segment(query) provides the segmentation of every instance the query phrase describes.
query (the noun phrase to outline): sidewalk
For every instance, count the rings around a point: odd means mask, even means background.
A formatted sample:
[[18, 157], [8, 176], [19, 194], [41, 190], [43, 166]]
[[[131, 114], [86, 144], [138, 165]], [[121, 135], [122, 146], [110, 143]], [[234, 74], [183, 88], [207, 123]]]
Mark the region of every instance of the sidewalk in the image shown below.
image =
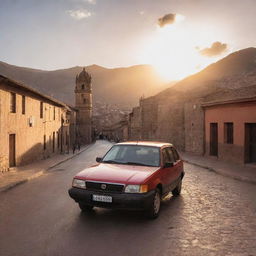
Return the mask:
[[48, 170], [62, 163], [71, 159], [77, 155], [78, 155], [90, 147], [92, 144], [80, 148], [82, 149], [81, 150], [76, 152], [74, 155], [71, 150], [69, 154], [58, 154], [52, 157], [45, 160], [38, 161], [28, 165], [19, 167], [16, 167], [12, 170], [8, 172], [0, 173], [0, 193], [8, 190], [16, 186], [38, 177], [42, 175]]
[[239, 164], [229, 163], [214, 159], [213, 158], [200, 156], [189, 153], [183, 153], [185, 152], [181, 153], [182, 159], [186, 162], [194, 165], [208, 169], [209, 171], [213, 171], [224, 176], [225, 176], [238, 180], [254, 184], [256, 184], [256, 165], [244, 164]]

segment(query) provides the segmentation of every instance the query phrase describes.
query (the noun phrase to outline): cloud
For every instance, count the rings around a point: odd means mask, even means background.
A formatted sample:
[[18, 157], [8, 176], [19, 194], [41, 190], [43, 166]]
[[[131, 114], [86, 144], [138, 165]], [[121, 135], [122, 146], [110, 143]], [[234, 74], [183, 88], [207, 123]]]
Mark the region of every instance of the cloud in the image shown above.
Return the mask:
[[213, 43], [212, 44], [209, 48], [200, 49], [202, 50], [200, 50], [197, 46], [196, 49], [199, 50], [199, 53], [204, 56], [210, 57], [214, 57], [222, 54], [226, 51], [227, 51], [228, 47], [228, 45], [224, 43], [222, 43], [218, 41], [217, 41]]
[[96, 4], [96, 0], [84, 0], [84, 1], [89, 3], [92, 4]]
[[165, 25], [169, 25], [174, 23], [175, 22], [176, 14], [169, 13], [158, 19], [158, 24], [160, 27], [164, 27]]
[[139, 12], [140, 15], [144, 15], [145, 14], [145, 10], [144, 12], [143, 10]]
[[80, 20], [91, 17], [92, 13], [85, 9], [79, 9], [77, 10], [70, 10], [66, 11], [71, 17], [77, 20]]

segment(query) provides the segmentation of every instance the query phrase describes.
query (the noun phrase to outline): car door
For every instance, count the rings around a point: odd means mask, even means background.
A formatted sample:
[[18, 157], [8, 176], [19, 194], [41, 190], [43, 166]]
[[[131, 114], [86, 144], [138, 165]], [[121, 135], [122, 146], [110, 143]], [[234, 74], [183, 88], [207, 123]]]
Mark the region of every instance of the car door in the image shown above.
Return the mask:
[[168, 155], [170, 160], [173, 165], [168, 173], [169, 177], [168, 176], [169, 184], [169, 190], [173, 190], [177, 185], [178, 183], [179, 173], [178, 160], [177, 162], [174, 154], [173, 149], [172, 147], [168, 147], [167, 150]]
[[162, 173], [163, 195], [164, 194], [169, 193], [171, 189], [171, 186], [173, 182], [174, 177], [173, 179], [174, 174], [173, 171], [173, 167], [164, 167], [166, 163], [172, 163], [174, 160], [172, 156], [173, 156], [171, 151], [169, 147], [167, 147], [162, 149], [162, 163], [163, 167], [161, 171]]
[[175, 169], [177, 177], [180, 177], [182, 175], [184, 167], [183, 169], [183, 163], [177, 151], [174, 147], [171, 148], [173, 153], [176, 169], [176, 171]]

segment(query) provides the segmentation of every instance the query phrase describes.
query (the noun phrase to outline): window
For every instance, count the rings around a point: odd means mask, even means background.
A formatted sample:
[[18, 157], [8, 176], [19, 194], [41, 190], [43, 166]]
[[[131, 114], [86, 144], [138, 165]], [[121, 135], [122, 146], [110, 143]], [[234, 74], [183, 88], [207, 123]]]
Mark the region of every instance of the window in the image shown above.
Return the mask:
[[167, 153], [169, 156], [170, 162], [173, 163], [175, 162], [175, 160], [173, 152], [171, 148], [167, 148]]
[[83, 90], [85, 89], [85, 85], [83, 83], [82, 86], [81, 86]]
[[163, 164], [168, 163], [166, 162], [171, 162], [171, 159], [169, 153], [168, 154], [168, 150], [169, 149], [165, 148], [162, 150], [163, 160]]
[[22, 97], [22, 114], [25, 114], [25, 110], [26, 106], [25, 107], [26, 101], [26, 99], [24, 95]]
[[55, 120], [55, 115], [56, 117], [55, 110], [55, 106], [53, 109], [53, 120]]
[[86, 99], [84, 97], [83, 99], [83, 103], [85, 104], [86, 103]]
[[43, 118], [43, 102], [40, 102], [40, 118]]
[[123, 164], [135, 164], [149, 166], [158, 166], [160, 165], [159, 152], [159, 148], [155, 147], [148, 146], [132, 145], [115, 145], [117, 146], [113, 146], [103, 159], [103, 162], [109, 162], [109, 163], [113, 162]]
[[16, 113], [16, 94], [11, 92], [10, 95], [10, 112], [12, 113]]
[[233, 144], [233, 123], [229, 122], [225, 123], [224, 124], [224, 142], [228, 144]]
[[179, 160], [180, 158], [178, 153], [176, 149], [174, 148], [172, 148], [172, 150], [174, 157], [175, 162]]

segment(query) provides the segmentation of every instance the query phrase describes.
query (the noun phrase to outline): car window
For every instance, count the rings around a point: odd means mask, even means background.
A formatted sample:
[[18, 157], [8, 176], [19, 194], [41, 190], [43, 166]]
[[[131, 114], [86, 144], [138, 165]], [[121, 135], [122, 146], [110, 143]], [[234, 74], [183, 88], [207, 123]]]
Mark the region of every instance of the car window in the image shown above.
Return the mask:
[[174, 148], [172, 148], [172, 151], [174, 156], [175, 162], [179, 160], [180, 158], [178, 153], [176, 149]]
[[175, 162], [174, 154], [173, 153], [172, 148], [168, 147], [170, 148], [167, 148], [167, 152], [169, 156], [170, 162], [173, 163]]
[[167, 148], [164, 148], [162, 151], [163, 160], [163, 164], [168, 163], [166, 162], [171, 162], [170, 155], [169, 156]]
[[123, 164], [136, 164], [150, 166], [159, 166], [160, 164], [160, 158], [159, 149], [160, 148], [151, 146], [129, 145], [114, 145], [110, 150], [104, 157], [102, 161], [105, 162], [112, 162]]

